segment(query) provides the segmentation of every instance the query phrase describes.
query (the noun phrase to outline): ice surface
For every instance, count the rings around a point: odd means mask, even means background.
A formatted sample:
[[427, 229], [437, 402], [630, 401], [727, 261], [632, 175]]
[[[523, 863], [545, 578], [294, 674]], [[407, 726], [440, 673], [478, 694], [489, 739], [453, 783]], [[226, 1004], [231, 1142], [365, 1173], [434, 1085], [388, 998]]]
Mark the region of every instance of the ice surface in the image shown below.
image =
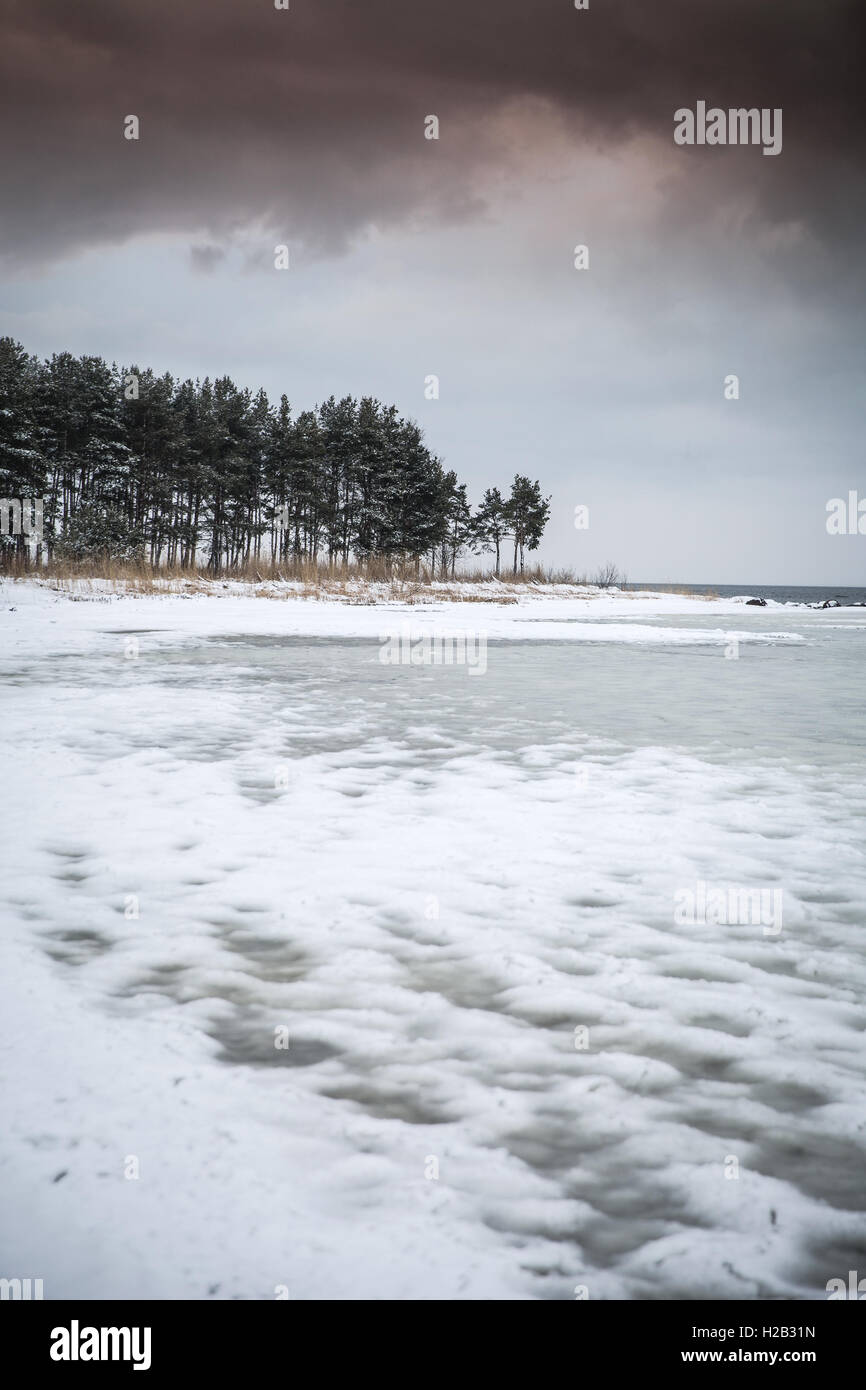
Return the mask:
[[[591, 1298], [815, 1298], [866, 1260], [863, 928], [866, 905], [862, 618], [688, 600], [619, 598], [388, 607], [225, 596], [72, 603], [34, 585], [5, 585], [0, 592], [4, 749], [2, 1044], [2, 1274], [44, 1278], [46, 1296], [270, 1298], [284, 1284], [293, 1298], [569, 1298], [584, 1284]], [[785, 914], [778, 938], [756, 925], [675, 924], [674, 894], [697, 883], [781, 888]], [[485, 633], [488, 671], [382, 665], [379, 638], [405, 624]], [[123, 1177], [133, 1155], [141, 1177]]]

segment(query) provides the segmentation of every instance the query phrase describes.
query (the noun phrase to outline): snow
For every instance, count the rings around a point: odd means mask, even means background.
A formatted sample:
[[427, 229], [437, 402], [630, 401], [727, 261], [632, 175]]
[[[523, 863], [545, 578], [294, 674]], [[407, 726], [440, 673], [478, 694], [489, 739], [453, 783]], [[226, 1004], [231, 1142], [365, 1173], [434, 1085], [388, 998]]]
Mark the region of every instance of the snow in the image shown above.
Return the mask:
[[[41, 583], [0, 587], [6, 825], [2, 839], [2, 1275], [44, 1278], [46, 1297], [275, 1298], [426, 1298], [567, 1299], [583, 1284], [592, 1298], [824, 1298], [827, 1279], [847, 1276], [863, 1247], [864, 1084], [864, 775], [857, 709], [862, 620], [673, 595], [520, 595], [518, 604], [437, 600], [422, 604], [254, 596], [239, 586], [194, 596], [62, 595]], [[676, 924], [674, 894], [699, 882], [783, 889], [784, 927], [777, 939], [752, 925]], [[403, 630], [484, 632], [490, 644], [483, 680], [454, 669], [383, 667], [377, 656], [383, 635]]]
[[[457, 600], [431, 597], [409, 602], [393, 598], [385, 585], [351, 586], [344, 595], [298, 597], [299, 584], [252, 586], [239, 581], [211, 581], [202, 592], [175, 590], [133, 596], [96, 580], [62, 592], [42, 583], [0, 584], [0, 604], [26, 610], [31, 624], [57, 623], [60, 611], [65, 632], [59, 639], [66, 650], [74, 650], [79, 634], [115, 632], [144, 619], [156, 633], [182, 632], [184, 639], [224, 634], [378, 638], [409, 629], [412, 635], [438, 631], [483, 633], [488, 639], [585, 640], [597, 642], [728, 643], [734, 637], [744, 641], [802, 641], [800, 633], [771, 630], [760, 623], [749, 627], [662, 627], [647, 621], [661, 617], [728, 619], [787, 612], [784, 604], [763, 610], [744, 610], [744, 599], [710, 599], [639, 591], [629, 594], [551, 585], [549, 594], [524, 586], [514, 603], [513, 585], [450, 584], [446, 591], [459, 596]], [[487, 590], [494, 591], [488, 602], [478, 597]], [[28, 641], [26, 632], [17, 640]]]

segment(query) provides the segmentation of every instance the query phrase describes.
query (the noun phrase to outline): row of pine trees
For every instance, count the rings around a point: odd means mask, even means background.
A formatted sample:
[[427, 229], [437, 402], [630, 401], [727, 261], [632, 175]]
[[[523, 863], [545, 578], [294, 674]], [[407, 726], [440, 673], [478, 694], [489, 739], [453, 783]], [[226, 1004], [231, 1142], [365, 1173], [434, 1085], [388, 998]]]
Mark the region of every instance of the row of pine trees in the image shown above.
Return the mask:
[[[524, 552], [537, 550], [550, 510], [537, 481], [517, 475], [507, 499], [491, 487], [473, 514], [464, 485], [427, 449], [419, 426], [371, 397], [334, 399], [294, 416], [286, 395], [274, 406], [264, 392], [238, 388], [229, 377], [182, 381], [139, 367], [119, 368], [98, 357], [61, 353], [41, 362], [11, 338], [0, 338], [0, 499], [43, 498], [44, 555], [79, 561], [98, 556], [165, 567], [202, 567], [219, 573], [260, 563], [312, 562], [336, 567], [373, 561], [417, 572], [422, 562], [435, 577], [454, 576], [458, 558], [468, 551], [494, 555], [496, 575], [507, 555], [514, 573], [523, 573]], [[27, 536], [1, 536], [0, 559], [28, 555]]]

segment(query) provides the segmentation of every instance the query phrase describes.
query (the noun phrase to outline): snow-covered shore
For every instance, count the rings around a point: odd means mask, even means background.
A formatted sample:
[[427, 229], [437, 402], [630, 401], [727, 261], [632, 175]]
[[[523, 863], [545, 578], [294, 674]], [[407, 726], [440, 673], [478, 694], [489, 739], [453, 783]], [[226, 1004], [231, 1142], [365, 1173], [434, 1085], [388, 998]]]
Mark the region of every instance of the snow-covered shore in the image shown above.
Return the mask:
[[[29, 602], [38, 602], [38, 595], [65, 597], [78, 601], [117, 601], [125, 597], [174, 598], [260, 598], [278, 601], [302, 599], [348, 606], [389, 606], [395, 603], [421, 607], [450, 603], [516, 605], [574, 602], [610, 613], [631, 613], [637, 607], [652, 614], [693, 612], [705, 609], [737, 611], [755, 597], [748, 592], [724, 598], [714, 594], [641, 588], [602, 587], [592, 584], [545, 583], [511, 580], [438, 580], [426, 583], [394, 580], [389, 582], [355, 578], [326, 580], [313, 583], [298, 579], [267, 579], [259, 580], [207, 578], [204, 574], [189, 578], [155, 577], [140, 581], [94, 577], [42, 578], [37, 575], [16, 579], [0, 575], [0, 595], [27, 594]], [[777, 602], [768, 598], [766, 607], [780, 609], [805, 608], [806, 604]]]
[[[2, 1275], [44, 1279], [46, 1297], [435, 1298], [633, 1297], [814, 1298], [849, 1269], [865, 1237], [862, 1050], [866, 1011], [863, 749], [855, 717], [865, 617], [668, 595], [519, 595], [518, 603], [262, 599], [230, 587], [215, 595], [63, 595], [41, 584], [0, 586], [5, 820], [0, 864], [3, 964], [0, 974]], [[377, 643], [402, 629], [482, 632], [497, 646], [485, 679], [381, 665]], [[772, 885], [784, 894], [784, 929], [774, 937], [753, 924], [677, 923], [674, 895], [699, 883]]]
[[[810, 611], [800, 606], [769, 603], [763, 608], [747, 607], [747, 595], [723, 598], [644, 591], [601, 590], [593, 586], [448, 583], [402, 598], [388, 585], [354, 583], [331, 590], [308, 591], [300, 582], [252, 584], [241, 581], [170, 581], [141, 593], [112, 581], [82, 580], [64, 583], [0, 580], [0, 612], [17, 609], [18, 622], [4, 621], [3, 641], [7, 651], [35, 640], [45, 624], [64, 629], [51, 637], [68, 651], [87, 633], [105, 633], [145, 619], [154, 633], [215, 634], [270, 634], [375, 639], [408, 627], [413, 634], [438, 631], [483, 633], [490, 640], [569, 640], [692, 643], [762, 640], [800, 640], [795, 632], [771, 630], [766, 621], [771, 614], [803, 616]], [[657, 619], [701, 619], [701, 626], [665, 627]], [[840, 610], [851, 621], [866, 621], [863, 610]]]

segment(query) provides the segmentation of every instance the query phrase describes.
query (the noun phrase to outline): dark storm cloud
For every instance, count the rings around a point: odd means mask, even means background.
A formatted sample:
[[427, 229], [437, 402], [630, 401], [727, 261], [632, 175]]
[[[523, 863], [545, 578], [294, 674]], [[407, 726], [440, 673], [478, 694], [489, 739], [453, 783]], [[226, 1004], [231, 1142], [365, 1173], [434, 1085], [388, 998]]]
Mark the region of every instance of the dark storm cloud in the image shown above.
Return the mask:
[[[676, 217], [703, 216], [709, 178], [718, 190], [751, 194], [765, 217], [804, 222], [824, 241], [847, 240], [863, 217], [864, 121], [857, 98], [858, 4], [846, 0], [590, 0], [590, 10], [576, 11], [571, 0], [292, 0], [289, 11], [277, 11], [270, 0], [63, 0], [2, 0], [3, 32], [0, 72], [1, 250], [12, 258], [53, 258], [151, 231], [187, 232], [198, 241], [228, 241], [251, 223], [323, 252], [338, 250], [358, 231], [416, 217], [454, 220], [474, 215], [483, 201], [487, 176], [508, 164], [519, 130], [519, 116], [496, 128], [485, 119], [520, 98], [541, 99], [573, 131], [575, 143], [614, 144], [638, 132], [672, 143], [673, 111], [702, 99], [717, 105], [783, 108], [785, 149], [778, 159], [761, 158], [759, 149], [681, 150], [682, 174], [670, 196]], [[439, 144], [423, 140], [423, 117], [438, 114], [443, 132]], [[139, 142], [123, 139], [123, 117], [135, 113], [142, 123]]]

